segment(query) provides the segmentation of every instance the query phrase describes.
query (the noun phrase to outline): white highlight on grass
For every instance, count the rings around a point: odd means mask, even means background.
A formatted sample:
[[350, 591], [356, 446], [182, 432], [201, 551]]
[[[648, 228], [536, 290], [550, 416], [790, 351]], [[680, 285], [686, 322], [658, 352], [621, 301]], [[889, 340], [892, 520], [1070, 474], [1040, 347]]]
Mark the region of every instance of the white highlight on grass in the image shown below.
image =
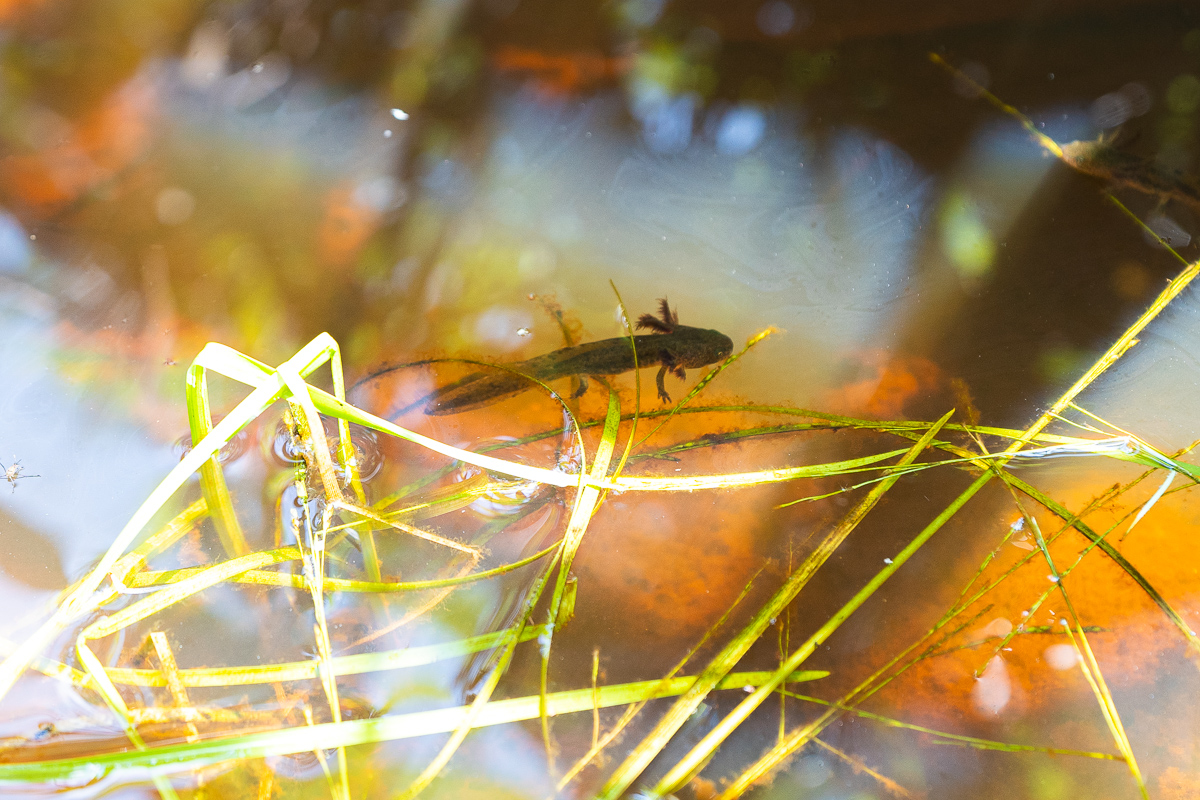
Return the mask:
[[1156, 491], [1151, 497], [1142, 507], [1131, 523], [1126, 533], [1126, 535], [1133, 530], [1133, 529], [1165, 493], [1173, 481], [1175, 476], [1175, 471], [1168, 471], [1165, 479]]

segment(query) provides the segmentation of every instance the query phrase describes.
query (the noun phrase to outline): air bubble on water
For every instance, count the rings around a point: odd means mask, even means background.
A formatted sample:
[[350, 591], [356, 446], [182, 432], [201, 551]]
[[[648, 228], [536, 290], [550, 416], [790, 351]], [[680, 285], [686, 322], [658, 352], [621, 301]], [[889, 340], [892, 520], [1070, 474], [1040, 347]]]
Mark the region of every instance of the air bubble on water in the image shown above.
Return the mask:
[[[241, 430], [220, 448], [217, 454], [217, 461], [223, 465], [235, 461], [245, 454], [250, 436], [246, 430]], [[173, 450], [181, 460], [193, 450], [192, 434], [185, 434], [174, 443]]]

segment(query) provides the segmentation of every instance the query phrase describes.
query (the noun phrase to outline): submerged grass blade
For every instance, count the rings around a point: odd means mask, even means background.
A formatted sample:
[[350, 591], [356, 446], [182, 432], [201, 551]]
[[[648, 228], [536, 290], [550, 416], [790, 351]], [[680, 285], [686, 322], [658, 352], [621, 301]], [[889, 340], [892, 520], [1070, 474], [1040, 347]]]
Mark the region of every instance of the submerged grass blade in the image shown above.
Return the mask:
[[[334, 657], [330, 659], [329, 670], [337, 677], [370, 673], [421, 666], [486, 650], [503, 643], [512, 632], [505, 630], [448, 643]], [[177, 673], [184, 687], [221, 687], [275, 683], [289, 681], [317, 680], [319, 676], [319, 665], [314, 660], [248, 667], [228, 667], [181, 669]], [[106, 674], [115, 683], [140, 686], [165, 686], [162, 673], [157, 670], [124, 668], [106, 668]], [[518, 643], [537, 638], [544, 630], [544, 626], [528, 626], [518, 635]]]
[[[183, 771], [226, 760], [251, 759], [441, 734], [455, 730], [469, 714], [470, 706], [462, 706], [393, 716], [328, 723], [172, 745], [151, 747], [144, 751], [131, 751], [35, 762], [0, 763], [0, 783], [42, 783], [54, 780], [69, 781], [122, 771], [153, 769]], [[551, 716], [591, 711], [595, 702], [601, 708], [623, 705], [653, 697], [672, 697], [686, 690], [696, 679], [690, 675], [665, 682], [654, 680], [560, 692], [548, 696], [548, 712]], [[540, 701], [537, 695], [488, 703], [475, 718], [474, 728], [537, 719]], [[757, 685], [770, 676], [767, 672], [732, 673], [715, 688], [738, 691]], [[789, 677], [789, 682], [812, 681], [828, 675], [821, 671], [804, 671]]]
[[866, 775], [876, 781], [886, 791], [895, 797], [908, 798], [915, 798], [915, 795], [893, 780], [866, 765], [863, 761], [817, 738], [813, 742], [826, 751], [845, 762], [854, 772]]
[[[93, 611], [99, 599], [92, 595], [142, 530], [192, 474], [238, 432], [277, 399], [284, 388], [278, 376], [264, 376], [261, 370], [267, 368], [229, 348], [211, 343], [197, 356], [206, 366], [236, 378], [249, 377], [248, 383], [257, 384], [256, 388], [182, 458], [139, 507], [92, 570], [67, 593], [54, 613], [0, 665], [0, 699], [5, 696], [33, 658], [41, 653], [64, 629]], [[290, 361], [307, 366], [309, 372], [325, 356], [331, 337], [323, 333], [299, 351]]]
[[[1189, 265], [1165, 288], [1149, 307], [1073, 385], [1017, 439], [1003, 453], [1014, 454], [1036, 437], [1075, 400], [1077, 396], [1136, 344], [1138, 336], [1161, 311], [1200, 274], [1200, 259]], [[814, 736], [836, 715], [829, 711], [819, 719], [799, 729], [762, 755], [756, 762], [739, 774], [721, 794], [718, 800], [731, 800], [746, 791], [753, 784], [767, 775], [783, 761]], [[1007, 462], [1002, 459], [997, 461], [992, 472], [984, 473], [969, 487], [923, 532], [922, 536], [930, 535], [988, 483], [997, 470], [1003, 468]], [[1195, 642], [1195, 637], [1179, 618], [1178, 626], [1188, 632], [1189, 640]]]
[[[985, 474], [980, 477], [933, 520], [894, 558], [893, 563], [879, 573], [814, 635], [812, 641], [825, 636], [860, 605], [901, 565], [920, 549], [930, 537], [944, 526], [989, 480], [991, 474]], [[719, 796], [719, 800], [731, 800], [738, 797], [821, 731], [839, 713], [834, 709], [826, 713], [816, 720], [798, 729], [772, 747], [755, 762], [740, 773]]]
[[1173, 607], [1134, 566], [1104, 537], [1094, 531], [1054, 499], [1029, 484], [1010, 474], [1006, 474], [1005, 480], [1025, 494], [1037, 501], [1064, 520], [1070, 520], [1072, 527], [1092, 542], [1138, 584], [1163, 612], [1189, 643], [1196, 654], [1200, 654], [1200, 640], [1193, 629]]
[[[230, 557], [237, 557], [250, 551], [233, 506], [233, 502], [228, 489], [218, 455], [214, 454], [200, 466], [200, 485], [205, 502], [226, 553]], [[211, 432], [213, 425], [207, 387], [206, 369], [201, 361], [197, 360], [189, 369], [186, 387], [186, 405], [192, 442], [199, 442]]]
[[[589, 764], [610, 744], [619, 737], [644, 707], [648, 700], [643, 700], [629, 706], [621, 717], [602, 738], [599, 734], [599, 716], [595, 715], [593, 742], [591, 747], [559, 781], [556, 787], [555, 794], [560, 792]], [[734, 601], [730, 604], [722, 615], [673, 667], [661, 680], [665, 681], [674, 678], [695, 655], [721, 629], [748, 594], [761, 573], [761, 568], [747, 583]], [[594, 670], [598, 667], [598, 663], [594, 662]]]
[[634, 386], [634, 400], [633, 413], [629, 417], [631, 424], [625, 448], [613, 472], [614, 475], [620, 475], [629, 459], [635, 442], [639, 418], [641, 414], [641, 370], [639, 364], [634, 330], [626, 307], [614, 281], [610, 280], [610, 285], [617, 299], [622, 321], [629, 340], [630, 350], [633, 362]]
[[[716, 750], [770, 695], [783, 681], [800, 664], [901, 566], [933, 534], [932, 530], [914, 539], [895, 559], [785, 660], [775, 672], [772, 680], [761, 685], [715, 726], [681, 759], [663, 777], [652, 791], [656, 797], [678, 790], [690, 775], [714, 754]], [[902, 476], [897, 472], [883, 481], [846, 515], [804, 561], [764, 611], [770, 611], [768, 619], [776, 617], [841, 545], [848, 536]], [[899, 461], [898, 467], [912, 463], [927, 447], [954, 412], [943, 415]], [[755, 631], [756, 640], [767, 627], [757, 620], [746, 629]]]
[[132, 551], [119, 559], [113, 566], [111, 578], [119, 590], [130, 573], [139, 568], [153, 555], [164, 550], [172, 545], [188, 532], [207, 512], [207, 503], [201, 499], [192, 503], [165, 526]]
[[[584, 488], [576, 502], [563, 541], [558, 577], [550, 604], [546, 632], [538, 639], [541, 662], [540, 676], [541, 726], [551, 774], [554, 773], [554, 748], [551, 740], [546, 705], [549, 659], [555, 627], [561, 615], [562, 604], [572, 563], [600, 500], [600, 491], [594, 486], [589, 485]], [[592, 461], [591, 475], [602, 478], [606, 475], [613, 455], [621, 417], [619, 400], [615, 392], [610, 391], [608, 408], [602, 437]]]
[[[599, 797], [612, 800], [622, 795], [660, 752], [721, 678], [732, 668], [808, 582], [820, 565], [853, 528], [866, 512], [898, 479], [882, 482], [860, 505], [859, 512], [847, 516], [848, 523], [838, 526], [826, 539], [827, 545], [804, 562], [736, 637], [711, 660], [693, 687], [675, 704], [609, 778], [599, 792]], [[690, 755], [676, 764], [655, 791], [676, 785], [715, 749], [715, 743], [711, 742], [713, 748], [694, 749]], [[905, 453], [906, 460], [915, 459], [936, 432], [936, 427]]]
[[[325, 578], [325, 585], [328, 590], [361, 593], [389, 593], [410, 592], [457, 586], [492, 578], [524, 567], [548, 556], [560, 546], [561, 542], [556, 542], [546, 548], [521, 560], [487, 570], [459, 577], [403, 582], [376, 582], [351, 579]], [[305, 589], [304, 577], [300, 574], [272, 572], [253, 569], [228, 578], [226, 582]], [[175, 570], [141, 572], [130, 577], [128, 586], [138, 588], [172, 584], [192, 577], [207, 568], [202, 566]], [[292, 554], [290, 558], [276, 563], [283, 563], [287, 560], [300, 560], [301, 554], [297, 547], [286, 547], [274, 552]]]
[[185, 580], [169, 585], [155, 593], [93, 623], [84, 630], [83, 635], [88, 639], [97, 639], [113, 634], [198, 592], [216, 585], [242, 572], [275, 563], [291, 560], [295, 548], [282, 548], [277, 550], [254, 553], [202, 569], [199, 573]]
[[[1094, 693], [1097, 699], [1106, 722], [1119, 748], [1144, 800], [1149, 800], [1149, 795], [1142, 775], [1130, 743], [1111, 694], [1082, 627], [1071, 608], [1075, 631], [1071, 630], [1072, 625], [1063, 619], [1063, 626], [1068, 632], [1077, 651], [1081, 670]], [[1066, 599], [1065, 588], [1061, 590]]]
[[[984, 750], [993, 750], [1003, 752], [1033, 752], [1051, 755], [1066, 755], [1105, 760], [1123, 760], [1124, 756], [1116, 754], [1011, 743], [946, 732], [918, 725], [853, 707], [841, 706], [841, 711], [891, 727], [913, 731], [931, 736], [936, 744], [958, 745]], [[788, 690], [781, 690], [786, 696], [802, 701], [825, 706], [834, 706], [835, 704], [823, 699], [795, 693]]]
[[928, 57], [932, 62], [946, 70], [958, 80], [964, 82], [973, 91], [984, 98], [992, 105], [1000, 111], [1016, 119], [1042, 147], [1059, 159], [1066, 161], [1061, 147], [1053, 140], [1039, 129], [1034, 122], [1014, 107], [1004, 102], [990, 92], [972, 78], [951, 65], [935, 53], [929, 52]]

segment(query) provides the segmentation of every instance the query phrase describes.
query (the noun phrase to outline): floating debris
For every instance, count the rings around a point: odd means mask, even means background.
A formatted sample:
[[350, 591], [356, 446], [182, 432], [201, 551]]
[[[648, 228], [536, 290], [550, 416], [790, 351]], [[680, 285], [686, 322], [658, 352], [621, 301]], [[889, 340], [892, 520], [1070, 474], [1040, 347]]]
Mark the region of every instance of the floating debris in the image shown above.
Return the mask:
[[0, 467], [4, 472], [4, 479], [8, 481], [14, 493], [18, 481], [26, 478], [41, 477], [40, 475], [32, 474], [25, 474], [25, 469], [14, 455], [12, 465], [5, 467], [1, 461]]

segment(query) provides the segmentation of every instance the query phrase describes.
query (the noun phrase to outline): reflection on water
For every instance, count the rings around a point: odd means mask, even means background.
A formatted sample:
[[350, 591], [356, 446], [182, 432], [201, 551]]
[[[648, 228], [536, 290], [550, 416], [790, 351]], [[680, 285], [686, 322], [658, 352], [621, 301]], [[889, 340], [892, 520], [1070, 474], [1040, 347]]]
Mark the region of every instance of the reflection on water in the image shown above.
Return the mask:
[[[1108, 18], [1062, 3], [1053, 20], [960, 8], [953, 24], [929, 11], [794, 3], [670, 4], [648, 0], [556, 8], [540, 2], [312, 3], [78, 7], [51, 0], [0, 5], [4, 98], [0, 111], [0, 463], [25, 469], [0, 485], [0, 649], [25, 640], [52, 609], [57, 591], [86, 574], [142, 500], [192, 446], [183, 395], [189, 363], [210, 339], [275, 366], [324, 329], [339, 340], [352, 403], [444, 443], [573, 477], [564, 488], [466, 464], [351, 425], [352, 470], [270, 410], [218, 455], [249, 550], [279, 556], [241, 583], [214, 585], [93, 646], [106, 667], [141, 671], [117, 690], [151, 744], [331, 723], [330, 689], [316, 677], [206, 686], [193, 668], [315, 663], [324, 624], [331, 657], [403, 658], [514, 624], [545, 560], [460, 586], [453, 579], [535, 557], [581, 523], [574, 480], [595, 459], [611, 387], [629, 416], [638, 384], [642, 413], [663, 411], [649, 370], [534, 390], [440, 417], [423, 414], [422, 398], [479, 367], [429, 359], [465, 358], [519, 365], [565, 345], [626, 335], [612, 282], [634, 321], [667, 296], [686, 325], [719, 330], [735, 341], [775, 328], [689, 403], [795, 403], [850, 417], [976, 420], [1022, 426], [1077, 378], [1180, 268], [1158, 242], [1103, 199], [1104, 183], [1157, 234], [1194, 260], [1199, 217], [1189, 200], [1200, 144], [1200, 30], [1188, 9], [1115, 4]], [[995, 488], [970, 504], [804, 662], [831, 675], [799, 693], [835, 701], [929, 630], [974, 577], [991, 588], [897, 678], [855, 708], [930, 729], [919, 733], [850, 713], [805, 749], [761, 795], [1074, 797], [1137, 791], [1082, 668], [1091, 663], [1060, 625], [1077, 612], [1153, 797], [1194, 795], [1194, 672], [1179, 625], [1198, 626], [1190, 543], [1196, 515], [1183, 477], [1157, 497], [1163, 476], [1081, 460], [1012, 470], [1073, 511], [1117, 481], [1135, 482], [1121, 498], [1105, 497], [1084, 519], [1145, 581], [1033, 502]], [[729, 612], [683, 674], [692, 674], [741, 627], [869, 488], [857, 472], [716, 492], [604, 491], [573, 562], [574, 619], [539, 608], [494, 700], [538, 695], [543, 651], [549, 691], [662, 677]], [[639, 418], [634, 445], [611, 456], [631, 478], [719, 475], [859, 458], [902, 444], [848, 421], [739, 410]], [[958, 466], [904, 477], [737, 666], [767, 670], [822, 625], [967, 484]], [[1079, 402], [1170, 454], [1195, 440], [1196, 296], [1188, 288]], [[550, 759], [536, 720], [475, 730], [428, 795], [543, 797], [618, 713], [556, 717]], [[0, 762], [128, 750], [127, 732], [93, 689], [30, 673], [0, 703]], [[338, 716], [356, 722], [459, 705], [480, 692], [497, 657], [490, 648], [337, 674]], [[179, 791], [267, 797], [328, 793], [341, 756], [333, 748], [223, 764], [179, 779]], [[678, 797], [708, 798], [785, 733], [822, 713], [815, 701], [780, 698], [755, 712]], [[194, 477], [147, 529], [172, 535], [146, 566], [161, 577], [227, 560], [225, 530], [185, 512], [203, 493]], [[349, 748], [353, 796], [393, 796], [437, 756], [447, 730], [436, 735]], [[629, 791], [646, 791], [748, 693], [713, 693]], [[652, 705], [561, 796], [593, 795], [666, 707]], [[157, 789], [145, 770], [112, 775], [95, 766], [47, 786], [72, 798]], [[980, 83], [1031, 115], [1038, 130], [1093, 160], [1068, 171], [979, 95]], [[75, 640], [83, 619], [41, 651], [79, 669]], [[214, 417], [230, 413], [244, 389], [212, 376]], [[1104, 759], [996, 751], [995, 742], [1090, 752]], [[101, 610], [113, 616], [160, 590], [132, 585]], [[316, 545], [337, 590], [307, 592]], [[176, 685], [149, 632], [164, 633], [188, 685]], [[953, 82], [927, 63], [929, 49], [965, 67]], [[937, 437], [969, 451], [981, 443], [949, 428]], [[701, 383], [707, 369], [688, 368], [675, 400]]]
[[[911, 159], [894, 146], [854, 131], [833, 133], [829, 142], [819, 147], [792, 132], [775, 131], [753, 159], [733, 159], [714, 153], [696, 147], [687, 158], [664, 161], [645, 156], [626, 159], [613, 179], [612, 202], [631, 222], [653, 237], [708, 251], [734, 279], [764, 294], [789, 298], [825, 318], [809, 323], [835, 340], [860, 331], [842, 329], [841, 312], [875, 310], [904, 295], [918, 227], [921, 223], [927, 184], [917, 173]], [[784, 325], [801, 321], [785, 314]]]

